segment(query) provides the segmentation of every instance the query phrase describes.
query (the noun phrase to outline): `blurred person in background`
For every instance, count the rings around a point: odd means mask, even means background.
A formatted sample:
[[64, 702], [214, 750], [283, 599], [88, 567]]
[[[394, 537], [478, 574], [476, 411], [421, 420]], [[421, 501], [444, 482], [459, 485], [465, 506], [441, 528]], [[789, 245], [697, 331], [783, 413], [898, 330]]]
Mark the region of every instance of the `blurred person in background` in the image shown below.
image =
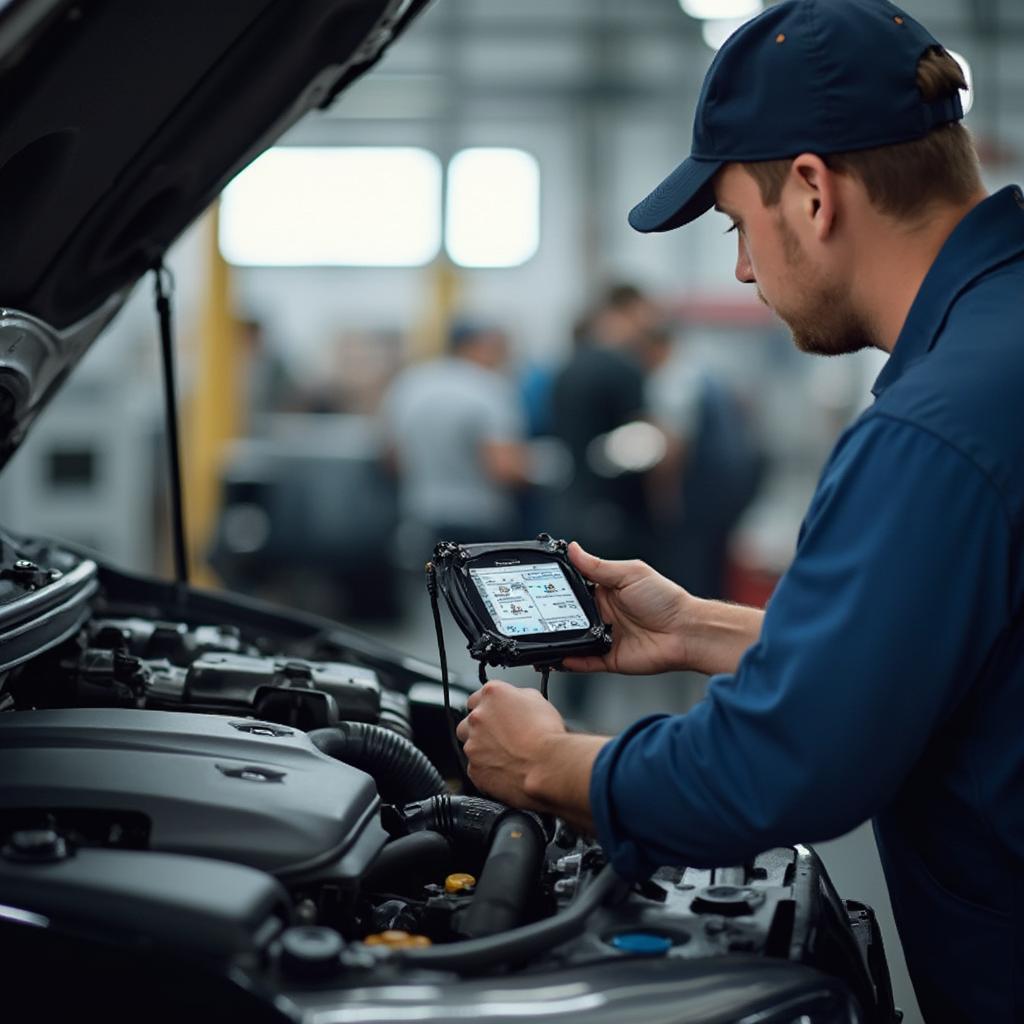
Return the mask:
[[295, 383], [282, 356], [274, 347], [268, 344], [264, 325], [259, 319], [247, 318], [238, 322], [245, 381], [244, 389], [245, 401], [245, 431], [251, 434], [260, 430], [262, 420], [268, 415], [288, 410], [296, 399]]
[[[603, 447], [611, 432], [647, 417], [645, 388], [648, 375], [666, 359], [669, 339], [662, 329], [662, 310], [635, 285], [619, 282], [606, 290], [595, 309], [579, 319], [573, 329], [573, 353], [556, 378], [552, 392], [551, 425], [553, 435], [566, 445], [572, 460], [572, 477], [566, 486], [551, 497], [551, 533], [586, 539], [597, 549], [615, 552], [618, 558], [640, 550], [648, 560], [659, 559], [659, 552], [651, 545], [655, 492], [666, 483], [657, 465], [649, 473], [622, 471], [603, 458]], [[586, 722], [592, 709], [592, 689], [586, 676], [578, 673], [560, 682], [560, 706], [570, 720]]]
[[528, 458], [525, 443], [525, 415], [516, 385], [502, 372], [508, 359], [508, 341], [501, 329], [462, 321], [451, 328], [448, 354], [407, 368], [397, 375], [382, 400], [381, 416], [390, 458], [398, 476], [400, 513], [409, 546], [426, 555], [439, 539], [472, 542], [507, 540], [521, 535], [516, 492], [527, 483]]
[[553, 499], [552, 515], [554, 531], [577, 537], [587, 546], [618, 558], [642, 550], [646, 556], [655, 554], [644, 544], [650, 533], [651, 517], [646, 482], [642, 473], [602, 471], [595, 459], [594, 442], [612, 431], [645, 416], [645, 382], [650, 366], [647, 358], [657, 350], [650, 345], [651, 335], [660, 327], [663, 315], [655, 303], [633, 284], [619, 283], [608, 288], [593, 313], [577, 326], [573, 354], [556, 379], [552, 391], [551, 432], [566, 445], [573, 459], [573, 476], [570, 485]]
[[726, 598], [729, 543], [739, 520], [758, 492], [768, 459], [757, 435], [750, 413], [732, 384], [699, 363], [683, 338], [673, 346], [668, 330], [652, 337], [651, 345], [660, 340], [664, 353], [649, 380], [646, 394], [649, 413], [668, 438], [666, 458], [652, 471], [651, 495], [660, 571], [700, 597]]

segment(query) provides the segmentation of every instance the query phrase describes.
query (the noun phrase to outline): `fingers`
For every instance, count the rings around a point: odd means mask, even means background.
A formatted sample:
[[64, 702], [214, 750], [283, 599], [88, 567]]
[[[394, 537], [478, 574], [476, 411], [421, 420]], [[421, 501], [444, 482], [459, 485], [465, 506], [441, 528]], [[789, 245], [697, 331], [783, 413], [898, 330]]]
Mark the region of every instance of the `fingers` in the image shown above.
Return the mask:
[[568, 547], [568, 553], [570, 560], [577, 569], [591, 581], [608, 585], [612, 582], [610, 578], [602, 578], [608, 575], [607, 567], [612, 563], [605, 562], [588, 552], [576, 541], [571, 541]]
[[585, 576], [593, 582], [612, 589], [622, 588], [640, 577], [649, 570], [645, 563], [637, 560], [625, 561], [618, 561], [602, 559], [584, 550], [577, 542], [573, 540], [568, 547], [569, 558], [577, 569]]
[[496, 691], [507, 688], [510, 689], [516, 689], [511, 684], [498, 680], [489, 680], [479, 689], [475, 691], [469, 696], [466, 706], [471, 711]]

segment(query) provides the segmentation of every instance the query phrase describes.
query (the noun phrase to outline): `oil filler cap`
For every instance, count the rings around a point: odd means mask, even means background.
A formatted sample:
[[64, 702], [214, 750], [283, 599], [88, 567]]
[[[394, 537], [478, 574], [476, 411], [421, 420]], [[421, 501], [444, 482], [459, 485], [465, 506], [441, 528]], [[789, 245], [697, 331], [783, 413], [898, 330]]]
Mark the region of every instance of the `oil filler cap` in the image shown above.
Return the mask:
[[299, 926], [288, 929], [281, 934], [281, 968], [288, 976], [310, 979], [330, 976], [339, 967], [339, 958], [344, 946], [341, 936], [335, 931], [326, 927], [310, 926]]
[[418, 934], [411, 934], [405, 931], [392, 929], [366, 936], [363, 940], [363, 945], [383, 947], [391, 949], [409, 949], [429, 947], [432, 943], [430, 939], [426, 936]]
[[642, 956], [653, 957], [666, 955], [672, 948], [673, 942], [669, 937], [655, 933], [641, 932], [619, 933], [611, 938], [610, 945], [621, 952], [636, 956]]

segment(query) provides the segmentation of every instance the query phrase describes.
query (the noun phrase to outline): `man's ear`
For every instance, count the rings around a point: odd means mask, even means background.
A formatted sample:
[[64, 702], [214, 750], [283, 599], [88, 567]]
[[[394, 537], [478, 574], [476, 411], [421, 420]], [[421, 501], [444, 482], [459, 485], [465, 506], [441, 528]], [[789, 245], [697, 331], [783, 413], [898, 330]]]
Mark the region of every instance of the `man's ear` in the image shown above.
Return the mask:
[[794, 210], [803, 220], [805, 229], [809, 227], [819, 241], [825, 241], [833, 231], [836, 219], [838, 199], [835, 174], [825, 163], [819, 155], [805, 153], [796, 157], [792, 162], [787, 183], [790, 187]]

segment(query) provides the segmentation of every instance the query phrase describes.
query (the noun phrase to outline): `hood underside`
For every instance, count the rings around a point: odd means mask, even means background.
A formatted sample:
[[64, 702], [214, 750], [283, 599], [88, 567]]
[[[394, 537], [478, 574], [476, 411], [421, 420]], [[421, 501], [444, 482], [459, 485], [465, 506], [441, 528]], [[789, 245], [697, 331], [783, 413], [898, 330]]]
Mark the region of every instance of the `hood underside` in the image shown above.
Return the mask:
[[6, 461], [39, 409], [120, 305], [132, 285], [207, 206], [236, 173], [269, 146], [308, 109], [325, 105], [377, 60], [387, 45], [428, 0], [47, 0], [0, 0], [0, 87], [6, 100], [0, 114], [0, 461]]

